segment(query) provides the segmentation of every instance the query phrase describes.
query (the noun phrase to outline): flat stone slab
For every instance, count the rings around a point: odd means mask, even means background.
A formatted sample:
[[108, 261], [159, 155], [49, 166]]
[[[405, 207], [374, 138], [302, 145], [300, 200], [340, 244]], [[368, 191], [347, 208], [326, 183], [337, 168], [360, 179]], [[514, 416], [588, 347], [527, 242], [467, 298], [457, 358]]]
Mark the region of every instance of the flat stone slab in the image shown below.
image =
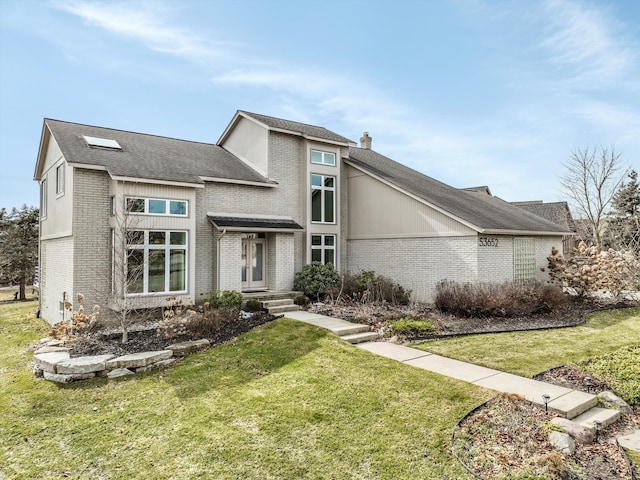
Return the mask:
[[45, 372], [53, 373], [53, 374], [57, 373], [56, 369], [56, 365], [61, 361], [69, 359], [70, 355], [68, 351], [61, 351], [57, 352], [51, 352], [35, 354], [33, 358], [36, 366], [41, 370]]
[[34, 351], [34, 354], [38, 354], [56, 352], [68, 352], [71, 350], [67, 347], [59, 346], [43, 346]]
[[378, 339], [378, 335], [376, 332], [372, 332], [366, 331], [368, 332], [362, 332], [349, 334], [340, 336], [341, 339], [346, 341], [352, 344], [357, 344], [366, 342], [370, 342], [374, 340]]
[[56, 366], [57, 373], [62, 374], [80, 374], [97, 372], [106, 369], [106, 362], [114, 357], [114, 355], [99, 355], [95, 356], [87, 356], [71, 358], [66, 360], [60, 361]]
[[210, 344], [209, 340], [205, 339], [183, 342], [170, 345], [166, 347], [166, 350], [171, 350], [175, 356], [183, 356], [203, 349], [209, 346]]
[[618, 437], [617, 440], [618, 442], [623, 448], [637, 452], [640, 452], [640, 430], [635, 431], [635, 432], [623, 435]]
[[576, 442], [583, 444], [589, 444], [593, 442], [595, 437], [594, 432], [575, 422], [562, 417], [555, 417], [549, 422], [555, 425], [561, 427], [563, 430], [574, 438]]
[[141, 373], [158, 369], [172, 364], [175, 363], [176, 359], [172, 357], [172, 358], [167, 359], [159, 361], [149, 365], [150, 366], [135, 368], [135, 373]]
[[44, 379], [52, 382], [61, 383], [65, 384], [80, 380], [84, 380], [94, 378], [96, 373], [75, 374], [57, 374], [44, 371]]
[[124, 368], [116, 368], [108, 373], [107, 376], [109, 379], [118, 378], [124, 376], [130, 375], [134, 375], [134, 372], [128, 369]]
[[[523, 395], [525, 399], [539, 405], [544, 406], [543, 395], [549, 395], [551, 402], [563, 396], [569, 394], [572, 390], [564, 387], [552, 385], [547, 383], [524, 377], [503, 372], [495, 371], [496, 374], [474, 382], [474, 384], [505, 393], [511, 393]], [[549, 408], [551, 408], [551, 403], [549, 403]]]
[[170, 350], [162, 350], [160, 351], [153, 351], [130, 354], [112, 359], [106, 362], [106, 369], [127, 368], [136, 368], [145, 367], [153, 363], [173, 357], [173, 352]]
[[595, 432], [595, 428], [594, 421], [599, 421], [603, 429], [617, 421], [620, 416], [620, 412], [617, 410], [595, 407], [574, 418], [573, 421]]

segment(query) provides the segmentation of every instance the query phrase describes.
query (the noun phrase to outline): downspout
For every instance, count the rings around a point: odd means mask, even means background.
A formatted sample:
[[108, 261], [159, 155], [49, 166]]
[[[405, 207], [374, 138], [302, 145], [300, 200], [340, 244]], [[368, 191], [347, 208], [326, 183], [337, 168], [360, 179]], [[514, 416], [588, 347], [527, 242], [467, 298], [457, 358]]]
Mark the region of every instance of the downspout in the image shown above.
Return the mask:
[[217, 246], [217, 250], [216, 267], [217, 271], [216, 278], [216, 286], [215, 290], [220, 290], [220, 243], [223, 237], [226, 233], [227, 231], [225, 227], [217, 240], [218, 245]]

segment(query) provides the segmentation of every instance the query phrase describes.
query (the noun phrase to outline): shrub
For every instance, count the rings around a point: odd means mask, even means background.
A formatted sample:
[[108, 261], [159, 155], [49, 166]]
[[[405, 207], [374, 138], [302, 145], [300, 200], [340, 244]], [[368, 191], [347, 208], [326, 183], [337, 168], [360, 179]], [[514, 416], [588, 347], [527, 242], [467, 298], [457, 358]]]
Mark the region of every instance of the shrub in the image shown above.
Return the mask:
[[294, 300], [294, 304], [298, 305], [299, 306], [303, 306], [307, 304], [309, 300], [305, 295], [297, 295]]
[[294, 280], [294, 289], [303, 291], [309, 298], [315, 298], [319, 301], [321, 297], [325, 295], [329, 289], [339, 287], [340, 283], [340, 276], [331, 263], [325, 264], [318, 262], [314, 262], [304, 266], [300, 272], [296, 273]]
[[440, 311], [464, 317], [515, 317], [550, 312], [556, 310], [566, 303], [567, 298], [559, 288], [539, 282], [529, 282], [522, 284], [512, 282], [498, 283], [460, 283], [448, 280], [442, 280], [436, 286], [435, 305]]
[[72, 315], [70, 319], [60, 322], [51, 328], [48, 336], [60, 340], [67, 340], [72, 339], [89, 331], [96, 325], [100, 307], [96, 304], [89, 315], [86, 313], [82, 304], [84, 299], [84, 295], [78, 292], [77, 296], [78, 308], [74, 311], [72, 302], [64, 301], [64, 309]]
[[215, 338], [239, 321], [238, 313], [236, 310], [224, 309], [210, 309], [202, 311], [202, 313], [194, 317], [188, 322], [186, 327], [188, 331], [201, 338]]
[[424, 319], [418, 319], [402, 318], [404, 319], [395, 320], [390, 322], [394, 333], [401, 335], [420, 337], [423, 337], [435, 335], [437, 331], [430, 320]]
[[589, 247], [582, 241], [574, 250], [570, 259], [566, 259], [555, 250], [552, 250], [551, 254], [547, 259], [549, 263], [550, 276], [558, 285], [573, 289], [577, 295], [584, 296], [602, 289], [617, 296], [624, 290], [634, 290], [640, 288], [640, 260], [633, 251], [606, 249], [595, 246]]
[[247, 300], [245, 305], [244, 310], [248, 312], [258, 312], [263, 310], [263, 306], [261, 302], [257, 300], [253, 299]]
[[223, 291], [217, 290], [214, 292], [210, 292], [205, 295], [205, 301], [210, 304], [211, 308], [216, 309], [227, 309], [240, 310], [243, 300], [242, 293], [232, 290], [225, 290]]
[[384, 302], [396, 305], [406, 305], [410, 303], [411, 291], [403, 288], [402, 286], [383, 276], [376, 276], [374, 271], [363, 271], [356, 275], [348, 273], [342, 276], [342, 293], [351, 299], [365, 303], [373, 303]]

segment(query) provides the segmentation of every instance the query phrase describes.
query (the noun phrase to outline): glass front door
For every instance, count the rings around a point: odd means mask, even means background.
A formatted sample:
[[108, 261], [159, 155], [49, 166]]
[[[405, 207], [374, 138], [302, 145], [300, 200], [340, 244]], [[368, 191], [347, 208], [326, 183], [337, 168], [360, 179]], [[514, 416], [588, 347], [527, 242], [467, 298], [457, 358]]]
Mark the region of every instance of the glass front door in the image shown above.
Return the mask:
[[242, 242], [242, 286], [243, 290], [248, 290], [264, 288], [266, 286], [265, 271], [265, 239], [259, 238], [245, 238]]

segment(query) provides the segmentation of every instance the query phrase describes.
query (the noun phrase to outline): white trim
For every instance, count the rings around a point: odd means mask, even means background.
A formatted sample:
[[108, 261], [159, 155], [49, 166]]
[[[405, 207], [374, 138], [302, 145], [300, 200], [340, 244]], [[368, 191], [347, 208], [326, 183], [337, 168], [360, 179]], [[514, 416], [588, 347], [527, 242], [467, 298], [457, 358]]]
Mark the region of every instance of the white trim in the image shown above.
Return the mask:
[[206, 182], [226, 183], [233, 184], [237, 184], [251, 186], [257, 186], [274, 188], [280, 185], [277, 183], [269, 183], [250, 181], [234, 179], [223, 178], [215, 177], [210, 177], [200, 176], [200, 179]]
[[111, 179], [115, 181], [121, 181], [131, 183], [139, 183], [159, 185], [176, 186], [186, 187], [193, 188], [203, 188], [206, 186], [203, 184], [197, 183], [181, 182], [143, 178], [134, 177], [116, 176], [113, 175], [109, 172]]
[[412, 233], [390, 234], [381, 234], [377, 235], [373, 234], [367, 235], [347, 236], [347, 241], [354, 240], [370, 240], [393, 239], [401, 239], [405, 238], [409, 239], [420, 238], [444, 238], [453, 237], [457, 238], [464, 237], [476, 237], [480, 234], [474, 231], [473, 232], [461, 233], [454, 232], [440, 233], [435, 232], [429, 233]]

